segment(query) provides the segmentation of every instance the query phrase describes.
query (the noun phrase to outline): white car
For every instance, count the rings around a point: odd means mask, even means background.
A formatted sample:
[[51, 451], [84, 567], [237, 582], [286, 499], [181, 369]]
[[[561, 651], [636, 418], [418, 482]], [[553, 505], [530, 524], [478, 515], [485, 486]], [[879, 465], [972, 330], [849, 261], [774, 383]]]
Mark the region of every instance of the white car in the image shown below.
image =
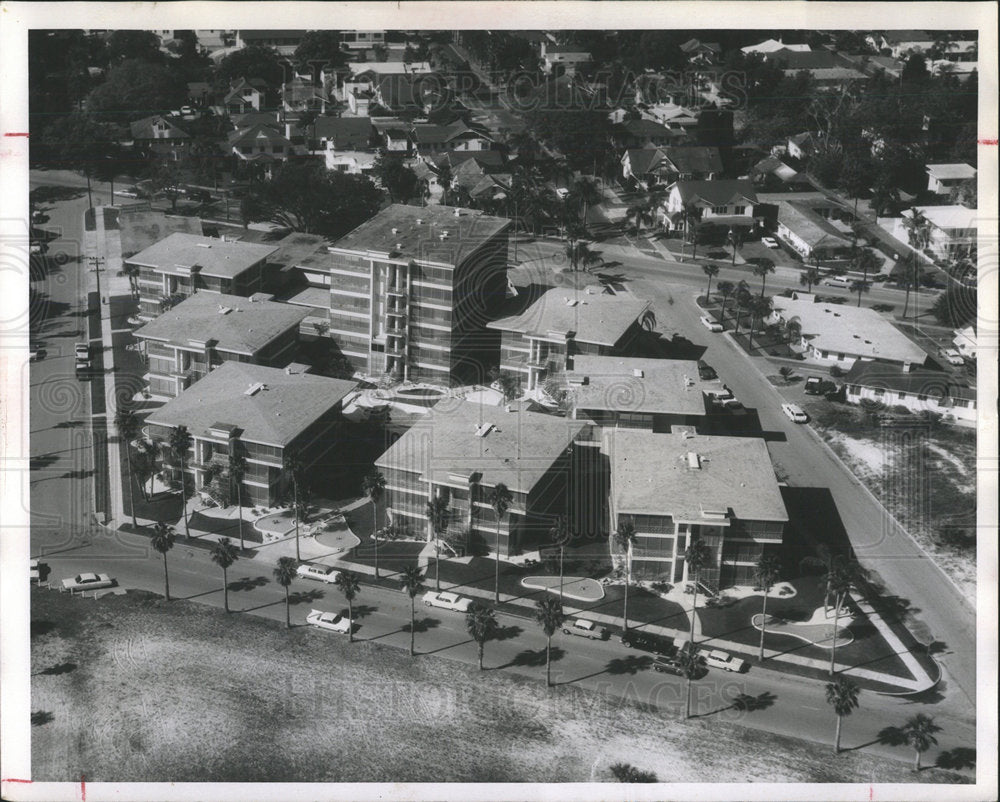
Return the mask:
[[111, 587], [115, 581], [106, 574], [87, 573], [83, 573], [73, 577], [62, 579], [63, 588], [72, 591], [83, 591]]
[[332, 583], [336, 582], [341, 573], [330, 567], [322, 565], [303, 564], [297, 567], [297, 575], [301, 578], [311, 579], [328, 583]]
[[459, 612], [468, 612], [472, 600], [451, 592], [439, 592], [429, 591], [424, 595], [423, 600], [425, 605], [447, 609]]
[[705, 390], [705, 394], [713, 405], [728, 409], [738, 409], [742, 407], [742, 403], [727, 389], [717, 390], [713, 389]]
[[798, 405], [790, 403], [784, 403], [781, 408], [785, 415], [792, 421], [796, 423], [805, 423], [809, 420], [807, 413]]
[[700, 316], [700, 321], [710, 332], [721, 332], [725, 330], [721, 324], [710, 316]]
[[581, 636], [590, 639], [607, 640], [609, 636], [608, 630], [589, 620], [583, 619], [574, 619], [561, 629], [564, 634], [572, 634]]
[[776, 249], [780, 247], [779, 243], [774, 238], [765, 236], [761, 238], [761, 243], [766, 247], [770, 249]]
[[570, 190], [564, 187], [560, 187], [555, 189], [555, 193], [561, 200], [565, 200], [570, 194]]
[[341, 633], [346, 634], [351, 630], [351, 624], [348, 619], [337, 613], [325, 612], [318, 610], [312, 609], [306, 618], [307, 623], [319, 628]]
[[745, 667], [745, 661], [720, 650], [713, 650], [704, 656], [705, 662], [707, 666], [721, 669], [738, 673], [743, 671]]
[[90, 347], [88, 343], [76, 343], [74, 352], [77, 359], [89, 359], [90, 355]]
[[133, 198], [137, 198], [141, 197], [136, 187], [126, 187], [124, 188], [115, 190], [114, 194], [124, 197]]
[[959, 352], [955, 349], [950, 349], [944, 348], [939, 350], [939, 355], [949, 364], [955, 366], [964, 366], [964, 360]]
[[42, 563], [37, 559], [31, 559], [29, 566], [29, 576], [31, 580], [40, 580], [41, 576], [41, 572], [43, 568], [47, 568], [46, 564]]

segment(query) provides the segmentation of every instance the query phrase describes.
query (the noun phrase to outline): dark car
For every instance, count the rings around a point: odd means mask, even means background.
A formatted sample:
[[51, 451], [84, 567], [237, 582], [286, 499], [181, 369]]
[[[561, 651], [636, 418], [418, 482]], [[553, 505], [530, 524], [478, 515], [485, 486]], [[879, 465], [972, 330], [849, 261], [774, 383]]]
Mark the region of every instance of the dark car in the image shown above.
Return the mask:
[[651, 666], [654, 671], [662, 673], [668, 673], [677, 676], [684, 676], [684, 672], [679, 661], [675, 657], [659, 656], [653, 662]]
[[698, 360], [698, 369], [699, 375], [702, 380], [713, 380], [718, 377], [717, 373], [712, 367], [702, 360]]
[[621, 643], [627, 647], [634, 648], [662, 655], [672, 655], [675, 651], [672, 638], [645, 632], [630, 631], [621, 635]]
[[813, 395], [821, 394], [824, 380], [819, 377], [808, 377], [805, 382], [804, 391], [806, 394]]

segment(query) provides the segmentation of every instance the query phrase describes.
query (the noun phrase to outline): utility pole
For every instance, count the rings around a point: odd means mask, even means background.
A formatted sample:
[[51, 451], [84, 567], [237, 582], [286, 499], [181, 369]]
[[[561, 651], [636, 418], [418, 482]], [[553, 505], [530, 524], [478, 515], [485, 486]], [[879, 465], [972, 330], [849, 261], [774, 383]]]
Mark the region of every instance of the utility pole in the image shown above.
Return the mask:
[[88, 258], [89, 263], [92, 265], [93, 269], [91, 272], [95, 273], [97, 278], [98, 310], [100, 319], [100, 308], [103, 303], [103, 300], [101, 295], [100, 276], [101, 266], [106, 262], [104, 257], [93, 256]]

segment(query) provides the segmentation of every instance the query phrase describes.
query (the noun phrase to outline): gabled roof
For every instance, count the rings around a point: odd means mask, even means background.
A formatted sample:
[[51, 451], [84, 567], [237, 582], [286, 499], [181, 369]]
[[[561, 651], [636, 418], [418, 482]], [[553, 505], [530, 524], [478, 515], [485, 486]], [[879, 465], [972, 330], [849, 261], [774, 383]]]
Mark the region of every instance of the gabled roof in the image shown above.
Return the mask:
[[883, 38], [889, 45], [908, 43], [934, 41], [934, 35], [925, 30], [902, 29], [904, 30], [887, 30], [882, 33]]
[[715, 147], [697, 146], [666, 146], [662, 149], [665, 159], [680, 173], [718, 173], [723, 171], [723, 165], [719, 149]]
[[775, 156], [768, 156], [756, 163], [750, 170], [750, 176], [772, 176], [786, 183], [809, 183], [808, 178], [780, 160]]
[[490, 151], [449, 151], [439, 154], [433, 158], [434, 163], [439, 167], [446, 163], [454, 170], [469, 160], [473, 160], [481, 167], [486, 169], [499, 167], [503, 165], [503, 154], [495, 149]]
[[238, 147], [249, 143], [265, 141], [272, 144], [279, 144], [291, 148], [292, 142], [278, 131], [268, 125], [258, 124], [246, 129], [233, 131], [228, 136], [228, 141], [231, 146]]
[[[173, 140], [186, 140], [191, 139], [190, 135], [174, 123], [170, 118], [163, 115], [154, 115], [130, 123], [130, 129], [133, 139], [140, 140], [164, 139]], [[163, 134], [154, 132], [154, 128], [160, 124], [166, 125], [166, 130]]]
[[615, 128], [628, 134], [635, 137], [677, 137], [677, 132], [672, 131], [661, 124], [652, 120], [642, 118], [625, 121], [616, 125]]
[[812, 49], [806, 44], [785, 44], [777, 40], [769, 39], [755, 45], [746, 46], [740, 49], [744, 53], [771, 53], [780, 50], [785, 50], [803, 52], [808, 52]]
[[319, 139], [328, 139], [333, 141], [336, 149], [341, 150], [354, 150], [367, 148], [372, 134], [372, 125], [369, 117], [341, 117], [323, 116], [317, 118], [309, 127], [310, 135], [315, 130], [315, 137]]
[[242, 114], [231, 115], [230, 119], [236, 129], [245, 130], [257, 125], [265, 125], [279, 131], [284, 131], [284, 125], [278, 119], [277, 111], [252, 111]]
[[751, 181], [747, 179], [720, 179], [718, 180], [681, 180], [674, 183], [672, 187], [677, 189], [682, 203], [700, 203], [711, 206], [737, 205], [740, 200], [752, 205], [757, 203], [757, 197]]
[[701, 42], [698, 38], [693, 38], [680, 45], [680, 50], [685, 53], [691, 53], [700, 51], [702, 52], [721, 53], [721, 45], [717, 43]]
[[241, 78], [231, 86], [230, 91], [224, 96], [224, 103], [228, 103], [234, 100], [242, 99], [246, 96], [256, 92], [259, 93], [266, 91], [262, 81], [256, 80], [249, 80], [245, 78]]
[[632, 175], [641, 176], [649, 172], [663, 162], [664, 158], [663, 150], [660, 148], [628, 148], [623, 156], [623, 162], [627, 157]]
[[814, 138], [811, 132], [803, 132], [788, 138], [788, 141], [800, 147], [807, 146], [812, 146]]
[[129, 263], [153, 268], [160, 272], [187, 276], [195, 267], [204, 275], [226, 278], [234, 278], [263, 260], [277, 249], [273, 246], [253, 243], [236, 242], [176, 232], [127, 259]]
[[782, 69], [792, 71], [822, 69], [826, 69], [845, 66], [844, 61], [835, 53], [828, 50], [806, 51], [793, 50], [788, 48], [782, 48], [768, 54], [768, 61], [778, 64]]
[[781, 201], [777, 202], [777, 220], [813, 249], [826, 246], [839, 247], [852, 243], [852, 238], [837, 228], [810, 208], [806, 201]]

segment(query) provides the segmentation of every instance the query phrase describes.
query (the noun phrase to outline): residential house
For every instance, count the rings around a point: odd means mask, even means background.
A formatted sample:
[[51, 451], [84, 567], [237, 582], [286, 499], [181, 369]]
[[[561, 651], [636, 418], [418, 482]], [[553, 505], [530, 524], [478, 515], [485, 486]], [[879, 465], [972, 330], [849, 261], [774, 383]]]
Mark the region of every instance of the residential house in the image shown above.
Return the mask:
[[950, 195], [953, 189], [968, 181], [974, 180], [978, 174], [976, 168], [963, 163], [955, 163], [953, 164], [927, 164], [926, 169], [928, 176], [928, 192], [938, 195]]
[[603, 293], [590, 288], [576, 289], [558, 287], [549, 289], [519, 312], [487, 323], [487, 327], [501, 332], [500, 355], [500, 369], [519, 375], [526, 391], [542, 390], [546, 379], [574, 369], [574, 359], [577, 355], [624, 356], [633, 347], [651, 313], [651, 302], [637, 298]]
[[196, 293], [135, 331], [135, 337], [143, 343], [148, 362], [147, 384], [151, 394], [160, 397], [175, 397], [224, 362], [235, 361], [283, 368], [296, 357], [299, 326], [308, 313], [304, 309], [273, 301], [271, 295], [259, 293], [246, 297], [209, 293]]
[[350, 31], [341, 31], [341, 44], [350, 50], [369, 49], [385, 45], [385, 30], [352, 30]]
[[977, 356], [977, 334], [975, 326], [970, 325], [960, 330], [956, 330], [953, 342], [955, 347], [963, 357], [974, 360]]
[[612, 127], [612, 134], [618, 147], [631, 148], [644, 148], [670, 145], [684, 138], [683, 132], [671, 130], [661, 124], [649, 119], [631, 119]]
[[682, 106], [697, 98], [692, 92], [692, 87], [686, 76], [680, 76], [676, 73], [662, 74], [650, 71], [636, 77], [634, 88], [636, 105], [641, 109], [645, 107], [650, 108], [658, 105], [673, 106]]
[[915, 414], [927, 412], [943, 415], [945, 419], [969, 426], [975, 426], [977, 419], [977, 406], [976, 389], [963, 383], [955, 382], [948, 372], [919, 369], [905, 370], [902, 366], [860, 361], [853, 365], [844, 377], [845, 397], [848, 403], [859, 404], [863, 401], [880, 404], [886, 411], [901, 407]]
[[297, 149], [290, 139], [268, 125], [258, 124], [247, 129], [235, 130], [228, 135], [228, 142], [232, 153], [239, 161], [255, 167], [266, 177], [270, 177], [273, 164], [283, 162], [297, 153]]
[[718, 148], [694, 146], [669, 146], [660, 148], [628, 149], [622, 157], [623, 177], [640, 180], [649, 185], [656, 183], [670, 184], [680, 180], [713, 180], [723, 172], [723, 165]]
[[403, 120], [396, 118], [376, 118], [371, 118], [380, 147], [393, 154], [408, 156], [411, 149], [410, 124]]
[[188, 155], [193, 140], [190, 134], [176, 124], [172, 119], [162, 115], [152, 115], [152, 116], [131, 122], [130, 131], [134, 145], [141, 150], [153, 153], [162, 158], [178, 161]]
[[831, 219], [832, 208], [828, 206], [818, 206], [805, 201], [792, 200], [786, 201], [782, 200], [777, 203], [777, 235], [806, 260], [824, 261], [849, 258], [855, 242], [850, 225], [842, 223], [838, 227]]
[[752, 227], [755, 221], [753, 208], [757, 203], [757, 197], [752, 182], [747, 179], [725, 179], [721, 180], [679, 180], [669, 187], [667, 197], [663, 205], [663, 224], [667, 230], [682, 230], [686, 227], [685, 215], [692, 209], [704, 226]]
[[794, 320], [799, 324], [801, 335], [796, 345], [807, 359], [817, 364], [834, 365], [846, 370], [859, 361], [874, 361], [916, 367], [924, 365], [928, 358], [928, 354], [878, 312], [866, 307], [815, 302], [814, 296], [799, 297], [796, 293], [792, 298], [774, 296], [772, 300], [774, 312], [769, 322], [786, 324]]
[[487, 368], [495, 363], [499, 337], [485, 329], [486, 322], [499, 316], [505, 295], [508, 239], [511, 221], [474, 210], [442, 206], [416, 207], [392, 204], [328, 248], [334, 258], [330, 267], [330, 334], [348, 361], [368, 375], [390, 374], [401, 379], [426, 380], [446, 385], [458, 380], [482, 381]]
[[777, 156], [768, 156], [754, 164], [749, 173], [750, 178], [758, 190], [768, 192], [793, 191], [809, 191], [814, 188], [806, 173], [797, 171], [783, 162]]
[[235, 81], [230, 88], [229, 92], [223, 97], [223, 104], [227, 113], [231, 116], [262, 111], [267, 105], [269, 88], [264, 80], [242, 78]]
[[927, 223], [926, 240], [926, 247], [936, 259], [946, 260], [967, 255], [977, 242], [978, 210], [959, 205], [944, 205], [942, 206], [922, 206], [903, 211], [900, 218], [893, 219], [892, 235], [903, 242], [908, 242], [908, 229], [905, 221], [912, 220], [916, 210]]
[[381, 75], [373, 86], [374, 99], [377, 104], [393, 114], [426, 114], [446, 108], [451, 99], [451, 94], [445, 81], [434, 73], [416, 75], [406, 74], [393, 74]]
[[[208, 491], [212, 475], [227, 474], [230, 453], [244, 457], [246, 470], [240, 488], [244, 505], [278, 506], [290, 485], [290, 476], [284, 465], [286, 455], [293, 453], [307, 476], [331, 468], [338, 458], [343, 399], [357, 387], [354, 382], [313, 375], [294, 365], [282, 369], [229, 360], [147, 417], [147, 433], [152, 439], [168, 442], [174, 429], [185, 425], [192, 438], [192, 446], [184, 460], [184, 469], [197, 491]], [[180, 480], [180, 461], [177, 455], [167, 454], [165, 472]]]
[[281, 93], [282, 107], [286, 113], [300, 113], [310, 111], [326, 115], [329, 98], [325, 89], [321, 86], [317, 86], [311, 79], [300, 76], [294, 76], [292, 80], [282, 85]]
[[680, 45], [680, 50], [687, 58], [690, 64], [712, 64], [716, 63], [721, 54], [722, 50], [721, 45], [716, 42], [703, 42], [697, 38], [693, 38]]
[[906, 30], [888, 30], [882, 32], [869, 34], [867, 40], [877, 51], [889, 53], [893, 58], [904, 59], [914, 53], [929, 54], [937, 48], [943, 55], [956, 62], [975, 62], [978, 58], [978, 42], [974, 39], [953, 39], [944, 31]]
[[439, 125], [427, 123], [415, 123], [410, 131], [414, 148], [420, 156], [425, 157], [447, 151], [482, 151], [494, 149], [495, 142], [484, 129], [466, 124], [461, 120], [457, 120], [447, 125]]
[[811, 47], [807, 44], [785, 44], [781, 40], [769, 39], [754, 45], [745, 46], [741, 48], [741, 52], [747, 54], [756, 53], [764, 55], [770, 54], [778, 51], [811, 52]]
[[788, 138], [786, 146], [786, 151], [789, 156], [801, 161], [809, 158], [815, 151], [817, 142], [814, 136], [809, 132], [803, 132]]
[[640, 117], [650, 119], [662, 125], [672, 131], [689, 134], [698, 125], [698, 113], [685, 107], [670, 103], [657, 103], [640, 108]]
[[[446, 529], [442, 539], [509, 556], [548, 539], [548, 533], [558, 516], [570, 514], [575, 470], [589, 448], [579, 445], [589, 428], [585, 422], [525, 411], [511, 411], [464, 400], [435, 406], [426, 417], [410, 428], [374, 463], [386, 479], [384, 506], [392, 522], [412, 536], [435, 537], [427, 513], [428, 502], [438, 497], [447, 500]], [[489, 501], [492, 490], [503, 483], [513, 496], [510, 508], [499, 522]]]
[[541, 44], [541, 55], [543, 70], [548, 73], [573, 75], [583, 65], [590, 63], [591, 59], [591, 54], [576, 47], [568, 45], [564, 46], [551, 43], [543, 40]]
[[251, 45], [268, 48], [274, 48], [280, 55], [287, 56], [293, 55], [296, 49], [302, 41], [308, 31], [304, 29], [300, 30], [287, 29], [272, 29], [268, 30], [237, 30], [236, 35], [236, 48], [243, 48]]
[[699, 584], [712, 592], [736, 585], [753, 585], [755, 566], [763, 554], [780, 547], [789, 517], [763, 438], [715, 436], [686, 432], [662, 433], [618, 428], [604, 432], [604, 450], [608, 454], [611, 474], [610, 527], [615, 532], [627, 523], [634, 527], [636, 536], [630, 552], [632, 574], [636, 579], [665, 581], [673, 585], [694, 580], [684, 557], [686, 548], [696, 537], [709, 548], [710, 558], [698, 575]]
[[309, 139], [309, 146], [311, 154], [323, 156], [327, 169], [356, 174], [368, 174], [374, 166], [376, 155], [372, 146], [375, 131], [368, 117], [334, 117], [324, 116], [318, 118], [305, 129]]
[[155, 318], [167, 308], [198, 292], [243, 296], [247, 297], [261, 289], [265, 259], [275, 250], [273, 246], [220, 239], [175, 232], [147, 248], [125, 259], [126, 268], [138, 269], [139, 307], [138, 317], [148, 320]]

